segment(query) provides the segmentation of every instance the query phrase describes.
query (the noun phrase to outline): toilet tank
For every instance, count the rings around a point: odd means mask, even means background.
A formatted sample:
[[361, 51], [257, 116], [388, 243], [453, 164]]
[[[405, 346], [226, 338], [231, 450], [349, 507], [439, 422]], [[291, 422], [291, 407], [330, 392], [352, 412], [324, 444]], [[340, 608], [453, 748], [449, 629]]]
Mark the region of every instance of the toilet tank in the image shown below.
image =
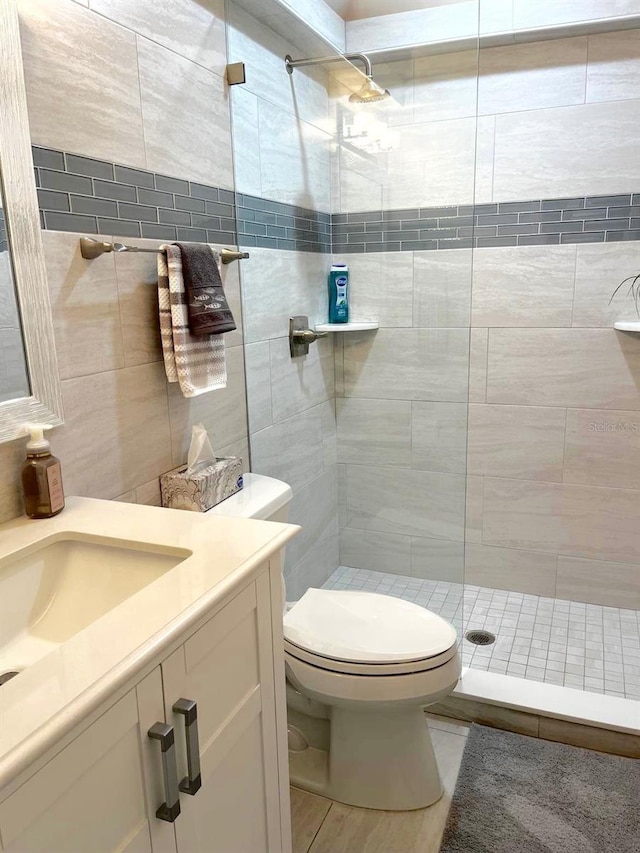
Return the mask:
[[252, 473], [248, 473], [243, 476], [244, 485], [242, 490], [210, 509], [207, 513], [224, 516], [252, 518], [286, 523], [288, 521], [289, 507], [293, 494], [290, 486], [282, 481], [262, 475]]

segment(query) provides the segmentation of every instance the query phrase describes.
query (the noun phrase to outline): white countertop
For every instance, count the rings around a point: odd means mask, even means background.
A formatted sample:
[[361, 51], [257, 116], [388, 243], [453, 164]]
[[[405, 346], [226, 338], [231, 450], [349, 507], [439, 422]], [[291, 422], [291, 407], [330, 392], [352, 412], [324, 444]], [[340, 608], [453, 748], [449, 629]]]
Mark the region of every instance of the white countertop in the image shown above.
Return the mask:
[[100, 500], [68, 497], [66, 509], [56, 518], [34, 521], [22, 517], [0, 527], [0, 560], [47, 537], [74, 533], [157, 547], [189, 550], [191, 556], [74, 636], [0, 688], [0, 789], [47, 750], [176, 639], [230, 593], [241, 587], [269, 556], [281, 549], [300, 530], [297, 526], [239, 518], [233, 518]]

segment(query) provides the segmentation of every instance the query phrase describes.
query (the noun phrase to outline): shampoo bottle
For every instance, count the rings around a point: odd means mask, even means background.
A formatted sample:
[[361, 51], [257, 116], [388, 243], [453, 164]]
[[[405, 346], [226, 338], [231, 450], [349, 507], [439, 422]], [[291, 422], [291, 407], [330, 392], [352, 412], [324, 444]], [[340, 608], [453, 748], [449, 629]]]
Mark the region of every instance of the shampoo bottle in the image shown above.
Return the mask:
[[57, 515], [65, 506], [60, 462], [51, 452], [50, 444], [44, 437], [44, 430], [52, 428], [47, 425], [28, 424], [24, 426], [30, 437], [26, 447], [27, 457], [22, 470], [22, 481], [25, 509], [27, 516], [34, 519], [48, 518]]
[[339, 264], [337, 263], [332, 265], [329, 277], [329, 323], [347, 323], [349, 320], [349, 272], [346, 264]]

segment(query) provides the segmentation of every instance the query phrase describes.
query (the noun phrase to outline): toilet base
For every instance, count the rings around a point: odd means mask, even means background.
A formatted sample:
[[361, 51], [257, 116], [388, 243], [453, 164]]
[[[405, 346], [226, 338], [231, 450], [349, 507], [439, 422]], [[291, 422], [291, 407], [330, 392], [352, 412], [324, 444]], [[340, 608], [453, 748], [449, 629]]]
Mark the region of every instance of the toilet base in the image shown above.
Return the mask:
[[389, 713], [354, 710], [349, 707], [332, 707], [330, 722], [330, 751], [314, 748], [290, 754], [290, 776], [292, 785], [349, 805], [380, 810], [413, 810], [433, 805], [442, 795], [443, 789], [423, 709], [414, 707]]

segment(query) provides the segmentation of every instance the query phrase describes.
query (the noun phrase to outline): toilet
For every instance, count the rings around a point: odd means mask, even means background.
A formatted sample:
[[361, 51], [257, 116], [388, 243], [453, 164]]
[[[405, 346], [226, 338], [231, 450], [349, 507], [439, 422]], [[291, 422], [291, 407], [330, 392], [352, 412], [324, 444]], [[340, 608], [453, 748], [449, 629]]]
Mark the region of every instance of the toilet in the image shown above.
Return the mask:
[[[441, 797], [443, 789], [423, 709], [447, 696], [455, 687], [461, 672], [456, 630], [448, 621], [418, 605], [389, 596], [361, 591], [310, 589], [297, 601], [284, 606], [284, 637], [289, 727], [290, 778], [295, 786], [350, 805], [381, 810], [408, 810], [428, 807]], [[287, 522], [292, 492], [288, 484], [260, 475], [247, 473], [243, 490], [209, 511], [214, 514]]]

